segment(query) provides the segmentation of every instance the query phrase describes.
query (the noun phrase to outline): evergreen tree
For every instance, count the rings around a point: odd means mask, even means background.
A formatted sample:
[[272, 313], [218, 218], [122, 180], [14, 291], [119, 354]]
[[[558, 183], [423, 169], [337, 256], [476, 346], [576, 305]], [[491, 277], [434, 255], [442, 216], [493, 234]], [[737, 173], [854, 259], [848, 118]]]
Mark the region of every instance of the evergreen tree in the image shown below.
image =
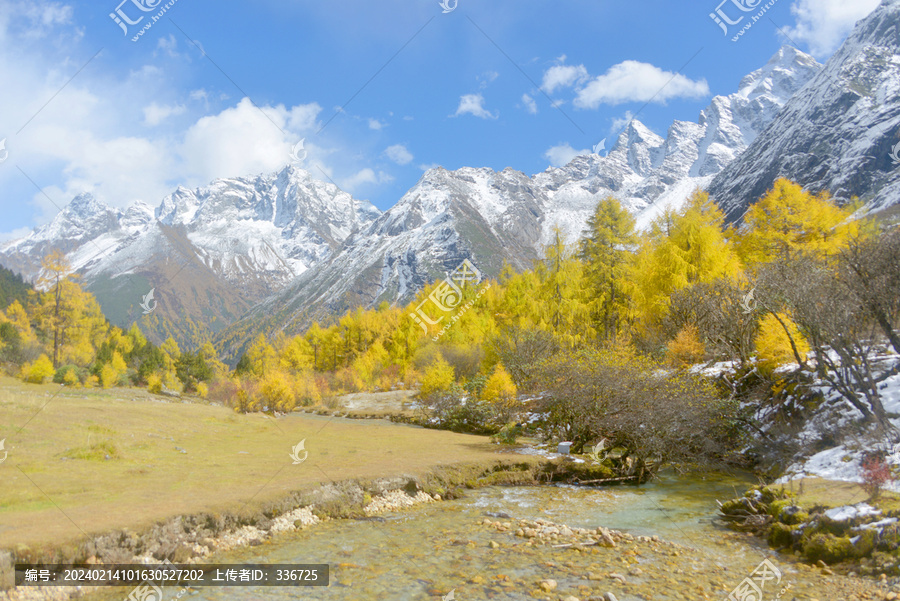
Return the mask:
[[587, 230], [579, 245], [579, 256], [585, 265], [585, 274], [592, 296], [590, 303], [595, 322], [606, 339], [615, 337], [627, 314], [628, 304], [625, 279], [627, 272], [626, 268], [632, 257], [637, 240], [634, 217], [613, 196], [601, 199], [587, 223]]

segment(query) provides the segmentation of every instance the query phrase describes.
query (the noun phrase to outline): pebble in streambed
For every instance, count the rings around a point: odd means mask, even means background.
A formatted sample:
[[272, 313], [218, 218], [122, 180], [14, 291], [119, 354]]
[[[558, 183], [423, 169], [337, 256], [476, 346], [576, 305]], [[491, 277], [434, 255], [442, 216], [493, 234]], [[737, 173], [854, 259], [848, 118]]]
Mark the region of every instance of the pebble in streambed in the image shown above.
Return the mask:
[[[637, 536], [600, 527], [595, 529], [572, 528], [543, 519], [531, 520], [501, 520], [483, 519], [478, 524], [491, 534], [487, 548], [504, 555], [509, 563], [528, 563], [539, 568], [540, 577], [517, 580], [509, 574], [484, 573], [468, 580], [473, 598], [513, 589], [532, 598], [565, 601], [647, 599], [722, 600], [751, 572], [763, 555], [746, 554], [747, 545], [741, 536], [722, 541], [723, 553], [718, 558], [708, 552], [665, 541], [656, 536], [651, 537]], [[764, 598], [791, 600], [846, 600], [885, 599], [888, 592], [872, 580], [828, 574], [822, 569], [796, 562], [791, 558], [777, 557], [784, 573], [778, 586], [770, 585]], [[460, 587], [457, 591], [459, 599], [468, 589]], [[727, 567], [720, 561], [727, 558]]]

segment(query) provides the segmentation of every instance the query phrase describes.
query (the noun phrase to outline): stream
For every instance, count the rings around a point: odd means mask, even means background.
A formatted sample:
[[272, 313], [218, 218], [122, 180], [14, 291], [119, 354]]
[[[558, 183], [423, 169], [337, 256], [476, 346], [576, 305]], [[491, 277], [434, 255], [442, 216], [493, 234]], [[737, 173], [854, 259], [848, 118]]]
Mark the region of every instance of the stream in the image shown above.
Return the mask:
[[[713, 524], [717, 499], [731, 499], [752, 483], [744, 477], [721, 475], [703, 478], [666, 473], [641, 487], [623, 486], [599, 489], [569, 486], [489, 487], [466, 492], [465, 498], [427, 504], [365, 520], [334, 520], [281, 536], [265, 544], [219, 554], [209, 560], [219, 563], [329, 563], [331, 583], [328, 588], [226, 587], [185, 590], [181, 599], [220, 601], [265, 599], [384, 600], [453, 599], [457, 600], [590, 599], [612, 592], [619, 601], [642, 599], [725, 599], [770, 553], [770, 560], [781, 573], [778, 581], [768, 582], [761, 596], [736, 596], [741, 601], [768, 601], [778, 599], [845, 599], [849, 593], [873, 590], [873, 582], [836, 575], [825, 576], [817, 569], [768, 551], [758, 540]], [[594, 529], [601, 526], [643, 537], [657, 536], [676, 545], [646, 540], [621, 542], [614, 547], [555, 548], [550, 544], [533, 545], [516, 533], [516, 519], [545, 520], [574, 527]], [[92, 601], [122, 599], [129, 593], [116, 588], [87, 596]], [[513, 524], [507, 532], [482, 523], [486, 519]], [[540, 581], [553, 579], [557, 585], [550, 592], [541, 591]], [[165, 599], [175, 599], [179, 588], [165, 588]]]

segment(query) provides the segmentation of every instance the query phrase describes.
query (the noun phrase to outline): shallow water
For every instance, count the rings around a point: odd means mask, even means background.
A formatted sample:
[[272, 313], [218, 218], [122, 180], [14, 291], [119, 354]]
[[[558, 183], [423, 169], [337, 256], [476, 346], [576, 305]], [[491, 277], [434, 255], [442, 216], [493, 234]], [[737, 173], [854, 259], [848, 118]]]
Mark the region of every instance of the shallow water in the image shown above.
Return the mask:
[[[568, 486], [487, 488], [467, 492], [466, 498], [416, 507], [401, 513], [383, 515], [384, 521], [335, 520], [283, 536], [265, 544], [216, 555], [217, 563], [328, 563], [331, 567], [331, 585], [327, 588], [207, 588], [190, 591], [184, 598], [228, 601], [250, 599], [373, 599], [438, 599], [454, 590], [454, 599], [561, 599], [571, 594], [581, 600], [612, 590], [620, 601], [632, 599], [723, 599], [762, 561], [765, 550], [749, 538], [723, 529], [710, 522], [715, 515], [716, 501], [732, 497], [750, 482], [739, 477], [685, 478], [668, 474], [645, 486], [595, 489]], [[640, 535], [659, 537], [688, 547], [680, 549], [652, 543], [619, 544], [615, 549], [591, 547], [580, 550], [527, 545], [522, 537], [481, 524], [487, 512], [504, 512], [515, 518], [544, 519], [574, 527], [593, 528], [601, 526]], [[779, 587], [769, 586], [763, 600], [775, 599], [781, 587], [792, 585], [784, 599], [837, 598], [837, 576], [827, 578], [786, 558], [772, 558], [784, 575]], [[550, 578], [558, 581], [558, 588], [547, 595], [538, 590], [539, 581]], [[121, 599], [127, 595], [118, 590], [90, 596], [92, 600]], [[165, 599], [173, 599], [179, 590], [168, 588]], [[610, 573], [624, 574], [626, 582], [608, 577]]]

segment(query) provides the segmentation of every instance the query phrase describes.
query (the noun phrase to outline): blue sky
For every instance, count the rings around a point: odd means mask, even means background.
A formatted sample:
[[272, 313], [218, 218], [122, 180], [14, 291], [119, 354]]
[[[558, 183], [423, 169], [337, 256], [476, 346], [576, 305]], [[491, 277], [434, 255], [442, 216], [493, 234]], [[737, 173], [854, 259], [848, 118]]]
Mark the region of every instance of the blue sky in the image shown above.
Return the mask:
[[[458, 0], [455, 10], [444, 14], [438, 0], [406, 0], [313, 2], [309, 0], [177, 0], [135, 41], [131, 40], [170, 0], [0, 1], [0, 136], [9, 155], [0, 165], [1, 240], [19, 236], [52, 218], [76, 193], [90, 191], [111, 206], [124, 207], [139, 199], [154, 207], [178, 185], [203, 186], [213, 179], [276, 171], [291, 162], [290, 149], [303, 138], [307, 156], [303, 166], [319, 179], [329, 179], [382, 209], [390, 208], [429, 166], [514, 168], [532, 175], [615, 136], [633, 115], [662, 136], [674, 119], [695, 121], [714, 95], [734, 93], [742, 76], [762, 66], [788, 39], [824, 61], [856, 22], [878, 4], [873, 0], [776, 0], [764, 17], [734, 43], [730, 38], [748, 19], [725, 34], [709, 15], [718, 8], [733, 20], [744, 14], [736, 5], [762, 6], [761, 0], [636, 1], [590, 0]], [[109, 16], [117, 10], [130, 21], [142, 20], [125, 31]]]

